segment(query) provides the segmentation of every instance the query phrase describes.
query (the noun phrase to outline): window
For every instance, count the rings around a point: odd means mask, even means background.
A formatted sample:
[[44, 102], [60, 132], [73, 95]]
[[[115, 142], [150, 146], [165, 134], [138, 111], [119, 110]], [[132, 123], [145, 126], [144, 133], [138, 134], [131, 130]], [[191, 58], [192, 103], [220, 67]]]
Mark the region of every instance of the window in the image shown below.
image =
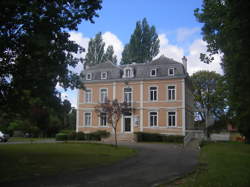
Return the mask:
[[124, 101], [130, 104], [132, 101], [132, 88], [127, 87], [129, 88], [124, 88]]
[[102, 88], [101, 90], [100, 88], [100, 101], [101, 103], [105, 103], [106, 100], [108, 96], [107, 91], [107, 89], [106, 88]]
[[100, 126], [104, 127], [107, 126], [107, 114], [105, 113], [101, 113], [100, 116]]
[[152, 69], [150, 73], [150, 76], [153, 76], [151, 77], [156, 76], [157, 72], [157, 70], [156, 69]]
[[168, 100], [175, 100], [176, 96], [176, 91], [175, 86], [168, 86]]
[[85, 124], [83, 125], [87, 126], [90, 126], [91, 124], [91, 113], [89, 112], [85, 112], [85, 116], [84, 114], [85, 120], [84, 119]]
[[157, 112], [150, 112], [150, 127], [154, 127], [157, 126]]
[[107, 72], [101, 72], [101, 79], [107, 79]]
[[91, 73], [87, 73], [86, 80], [91, 80], [92, 78], [92, 74]]
[[177, 126], [176, 125], [176, 112], [168, 112], [168, 126], [173, 127]]
[[85, 103], [91, 103], [92, 101], [92, 94], [91, 89], [86, 89], [85, 92]]
[[156, 101], [157, 99], [157, 87], [150, 87], [150, 101]]
[[174, 74], [174, 68], [170, 68], [169, 70], [168, 68], [168, 75], [173, 76]]
[[128, 67], [124, 69], [123, 78], [130, 78], [134, 76], [133, 71], [134, 70], [130, 67]]

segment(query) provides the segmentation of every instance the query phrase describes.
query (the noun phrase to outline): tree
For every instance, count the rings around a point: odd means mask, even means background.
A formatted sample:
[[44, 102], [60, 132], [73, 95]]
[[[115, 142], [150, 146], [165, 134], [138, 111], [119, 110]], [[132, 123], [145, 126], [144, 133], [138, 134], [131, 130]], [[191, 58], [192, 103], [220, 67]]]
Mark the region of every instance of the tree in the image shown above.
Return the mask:
[[90, 39], [88, 46], [88, 51], [85, 58], [85, 64], [91, 66], [106, 62], [105, 61], [105, 50], [104, 52], [105, 43], [103, 41], [102, 37], [102, 33], [100, 32], [96, 34], [95, 37]]
[[122, 64], [129, 64], [133, 62], [140, 63], [144, 63], [148, 61], [151, 61], [159, 52], [159, 39], [154, 26], [150, 27], [145, 17], [143, 20], [136, 23], [136, 27], [133, 34], [131, 36], [129, 44], [126, 44], [123, 52], [122, 53]]
[[214, 72], [204, 71], [198, 71], [191, 76], [191, 78], [194, 88], [194, 93], [193, 91], [195, 106], [197, 111], [201, 120], [201, 121], [206, 122], [206, 129], [209, 125], [213, 125], [212, 124], [208, 124], [209, 118], [214, 118], [218, 120], [226, 115], [228, 105], [225, 85], [225, 81], [223, 80], [223, 76]]
[[126, 102], [120, 103], [119, 103], [117, 99], [111, 101], [107, 99], [106, 100], [105, 102], [100, 104], [95, 107], [95, 111], [100, 117], [101, 113], [106, 113], [107, 117], [107, 123], [111, 125], [115, 133], [115, 145], [117, 148], [117, 129], [118, 123], [121, 118], [122, 115], [132, 110]]
[[250, 78], [249, 74], [250, 70], [250, 56], [249, 49], [250, 45], [249, 30], [250, 30], [249, 15], [250, 2], [242, 0], [204, 0], [203, 2], [202, 9], [195, 9], [195, 15], [200, 23], [204, 23], [202, 30], [203, 38], [207, 43], [207, 50], [209, 55], [201, 55], [202, 59], [205, 63], [210, 63], [212, 55], [222, 52], [223, 53], [222, 66], [224, 70], [225, 76], [229, 89], [230, 107], [235, 110], [238, 125], [240, 132], [245, 136], [248, 143], [250, 143], [250, 101]]
[[106, 61], [110, 61], [114, 64], [117, 64], [117, 57], [118, 56], [114, 55], [114, 50], [112, 45], [110, 45], [109, 47], [108, 45], [105, 55], [105, 59]]
[[93, 22], [93, 18], [97, 16], [96, 11], [101, 8], [101, 0], [81, 0], [59, 1], [32, 0], [22, 1], [16, 0], [10, 1], [4, 0], [0, 2], [0, 23], [1, 27], [0, 32], [0, 120], [13, 120], [17, 118], [25, 119], [37, 123], [42, 127], [42, 123], [48, 122], [49, 118], [48, 112], [57, 110], [61, 108], [59, 95], [55, 88], [57, 83], [65, 89], [69, 87], [73, 88], [82, 86], [78, 75], [70, 71], [68, 67], [74, 67], [82, 60], [73, 56], [74, 53], [82, 52], [84, 49], [73, 41], [69, 40], [69, 35], [68, 31], [77, 30], [77, 25], [83, 20], [88, 20]]

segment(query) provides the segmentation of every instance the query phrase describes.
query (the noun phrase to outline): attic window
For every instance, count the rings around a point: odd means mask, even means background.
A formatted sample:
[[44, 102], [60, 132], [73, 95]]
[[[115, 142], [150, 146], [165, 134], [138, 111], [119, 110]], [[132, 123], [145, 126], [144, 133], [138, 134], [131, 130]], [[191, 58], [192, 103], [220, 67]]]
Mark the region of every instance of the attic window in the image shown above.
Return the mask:
[[129, 67], [124, 69], [123, 78], [130, 78], [134, 76], [133, 73], [133, 69]]
[[101, 79], [107, 79], [107, 72], [101, 72]]
[[151, 74], [149, 75], [153, 77], [157, 75], [157, 70], [156, 69], [152, 69], [150, 73]]
[[169, 68], [168, 73], [169, 76], [174, 76], [174, 68]]
[[91, 73], [87, 73], [86, 80], [91, 80], [92, 78], [92, 74]]

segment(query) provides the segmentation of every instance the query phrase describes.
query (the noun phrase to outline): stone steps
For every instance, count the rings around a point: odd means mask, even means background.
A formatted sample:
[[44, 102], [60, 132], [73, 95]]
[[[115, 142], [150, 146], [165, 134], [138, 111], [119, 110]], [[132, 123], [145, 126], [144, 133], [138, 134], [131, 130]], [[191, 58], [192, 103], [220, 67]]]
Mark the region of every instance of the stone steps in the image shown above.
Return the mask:
[[[117, 141], [120, 142], [135, 142], [134, 138], [134, 134], [118, 133], [117, 136]], [[110, 137], [102, 139], [103, 142], [115, 142], [115, 135], [112, 133], [110, 136]]]

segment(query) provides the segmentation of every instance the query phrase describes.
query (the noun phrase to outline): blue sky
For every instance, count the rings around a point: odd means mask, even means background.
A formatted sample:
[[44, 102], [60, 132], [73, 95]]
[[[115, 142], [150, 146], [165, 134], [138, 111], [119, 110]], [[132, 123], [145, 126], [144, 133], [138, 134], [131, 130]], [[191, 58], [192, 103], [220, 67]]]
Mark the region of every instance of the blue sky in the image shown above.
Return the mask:
[[[201, 30], [202, 24], [197, 21], [194, 15], [194, 9], [201, 8], [202, 0], [118, 0], [104, 0], [102, 4], [102, 9], [98, 11], [99, 17], [94, 18], [95, 23], [93, 24], [85, 21], [79, 25], [77, 32], [70, 32], [71, 36], [71, 40], [75, 41], [86, 49], [87, 49], [89, 39], [95, 36], [96, 33], [101, 32], [103, 33], [103, 38], [106, 46], [113, 45], [115, 53], [118, 57], [118, 61], [121, 57], [121, 55], [124, 45], [129, 42], [130, 37], [135, 27], [136, 21], [141, 20], [145, 17], [147, 18], [149, 24], [155, 26], [160, 40], [160, 51], [159, 56], [163, 54], [180, 62], [183, 55], [187, 56], [188, 62], [188, 72], [191, 74], [199, 70], [208, 70], [222, 73], [220, 65], [220, 55], [215, 56], [215, 63], [208, 65], [200, 62], [199, 55], [202, 52], [206, 52], [206, 44], [202, 39]], [[68, 90], [66, 92], [59, 88], [62, 92], [62, 96], [70, 100], [73, 106], [76, 106], [76, 90]], [[80, 64], [73, 70], [79, 73], [82, 69], [82, 65]], [[83, 58], [86, 53], [80, 54]]]

